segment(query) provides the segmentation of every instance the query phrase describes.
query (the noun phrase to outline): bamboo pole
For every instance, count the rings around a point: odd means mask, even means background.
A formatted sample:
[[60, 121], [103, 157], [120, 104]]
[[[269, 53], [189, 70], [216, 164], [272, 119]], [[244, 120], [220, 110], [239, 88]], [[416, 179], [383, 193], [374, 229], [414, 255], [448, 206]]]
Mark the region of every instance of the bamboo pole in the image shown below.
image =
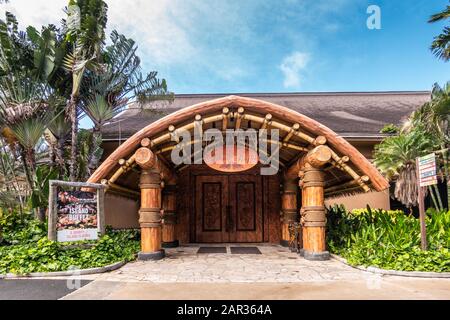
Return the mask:
[[234, 115], [235, 120], [236, 118], [235, 126], [235, 130], [239, 130], [240, 129], [243, 116], [244, 112], [245, 112], [244, 108], [240, 107], [236, 113]]
[[312, 260], [328, 260], [330, 256], [326, 249], [326, 237], [325, 235], [326, 221], [324, 199], [324, 172], [322, 168], [333, 159], [330, 148], [323, 146], [318, 146], [310, 152], [298, 162], [301, 169], [299, 172], [300, 179], [299, 184], [302, 190], [302, 198], [301, 219], [302, 227], [303, 247], [302, 251], [305, 259]]
[[119, 192], [123, 194], [125, 194], [134, 198], [136, 197], [140, 197], [140, 192], [132, 189], [128, 188], [122, 186], [111, 182], [106, 179], [103, 179], [101, 183], [107, 187], [107, 191], [113, 190], [114, 191]]
[[290, 238], [289, 227], [290, 223], [298, 222], [299, 216], [297, 205], [297, 199], [298, 185], [296, 180], [285, 180], [283, 183], [283, 191], [281, 200], [282, 212], [281, 237], [281, 245], [287, 247], [289, 246], [290, 242]]
[[228, 127], [228, 123], [230, 112], [229, 108], [228, 107], [224, 107], [222, 111], [223, 115], [222, 131], [225, 133]]
[[[104, 178], [108, 175], [119, 159], [124, 157], [133, 152], [142, 138], [156, 136], [152, 143], [156, 145], [158, 141], [164, 141], [166, 138], [161, 139], [158, 135], [166, 129], [169, 125], [173, 123], [177, 124], [187, 122], [192, 115], [199, 114], [208, 114], [216, 112], [224, 107], [235, 106], [245, 108], [246, 112], [251, 112], [258, 113], [262, 110], [273, 115], [275, 119], [283, 119], [284, 122], [299, 123], [309, 132], [313, 132], [317, 135], [326, 137], [327, 143], [334, 148], [336, 152], [347, 155], [351, 158], [354, 165], [359, 171], [371, 178], [371, 183], [377, 191], [381, 191], [389, 187], [388, 181], [374, 168], [374, 166], [366, 159], [351, 145], [341, 137], [331, 130], [312, 119], [287, 108], [268, 102], [254, 99], [234, 96], [229, 96], [209, 101], [200, 103], [176, 112], [167, 117], [161, 119], [141, 130], [129, 139], [112, 153], [102, 164], [90, 178], [88, 182], [97, 182]], [[166, 137], [170, 140], [170, 135], [166, 132]]]
[[293, 125], [293, 126], [286, 136], [283, 140], [284, 143], [288, 143], [290, 140], [294, 135], [294, 133], [300, 129], [300, 124], [297, 123]]
[[[353, 187], [358, 187], [360, 186], [360, 182], [359, 179], [357, 180], [353, 180], [349, 182], [337, 186], [333, 186], [325, 189], [325, 192], [326, 194], [335, 192], [339, 192], [340, 190], [344, 190]], [[363, 182], [367, 182], [369, 181], [369, 177], [365, 176], [363, 176], [360, 178]]]
[[165, 257], [165, 253], [161, 246], [162, 239], [161, 226], [161, 178], [160, 173], [156, 168], [148, 169], [144, 166], [140, 177], [141, 199], [141, 207], [139, 213], [139, 221], [141, 229], [141, 250], [138, 255], [140, 260], [159, 260]]
[[356, 173], [353, 169], [344, 162], [341, 157], [339, 157], [332, 149], [331, 151], [333, 160], [341, 166], [354, 180], [357, 180], [360, 186], [365, 192], [369, 192], [371, 190], [370, 189], [367, 184], [363, 181], [361, 179], [360, 175]]

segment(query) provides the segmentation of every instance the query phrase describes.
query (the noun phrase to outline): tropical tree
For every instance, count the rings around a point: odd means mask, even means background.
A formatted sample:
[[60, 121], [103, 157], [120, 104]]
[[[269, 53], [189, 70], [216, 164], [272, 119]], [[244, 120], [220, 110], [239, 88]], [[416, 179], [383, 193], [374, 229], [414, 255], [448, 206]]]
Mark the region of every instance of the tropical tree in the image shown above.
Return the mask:
[[36, 147], [51, 120], [52, 111], [53, 91], [46, 81], [54, 71], [55, 43], [55, 34], [51, 28], [44, 28], [39, 32], [33, 28], [28, 28], [26, 33], [18, 31], [18, 22], [12, 14], [6, 13], [6, 21], [0, 20], [0, 40], [1, 44], [0, 51], [0, 126], [1, 132], [8, 144], [8, 149], [12, 152], [17, 152], [22, 162], [25, 175], [30, 190], [35, 190], [36, 154]]
[[71, 148], [70, 167], [69, 172], [71, 181], [76, 179], [77, 140], [78, 122], [80, 112], [79, 105], [80, 91], [85, 75], [86, 70], [98, 68], [101, 56], [101, 51], [105, 38], [105, 30], [107, 22], [107, 4], [101, 0], [70, 0], [67, 10], [67, 20], [65, 24], [67, 31], [66, 41], [71, 45], [71, 50], [64, 59], [64, 67], [72, 76], [72, 88], [70, 98], [67, 107], [67, 114], [72, 126], [71, 131]]
[[18, 142], [30, 186], [33, 187], [32, 178], [35, 166], [34, 148], [41, 137], [49, 120], [50, 98], [52, 94], [51, 89], [44, 80], [52, 74], [54, 67], [54, 33], [49, 29], [44, 29], [41, 34], [32, 28], [28, 28], [27, 33], [19, 32], [17, 21], [13, 15], [6, 13], [6, 21], [0, 20], [0, 40], [2, 44], [0, 51], [0, 126], [10, 142]]
[[[434, 38], [431, 48], [432, 52], [439, 58], [447, 62], [450, 58], [450, 26], [444, 26], [443, 33]], [[434, 23], [440, 21], [447, 21], [450, 17], [450, 5], [447, 6], [445, 10], [441, 12], [431, 16], [428, 23]]]
[[395, 188], [394, 197], [409, 208], [417, 205], [418, 196], [416, 168], [416, 158], [427, 154], [436, 149], [436, 144], [435, 139], [422, 128], [416, 126], [416, 129], [409, 132], [403, 132], [396, 136], [387, 138], [375, 148], [375, 164], [382, 173], [390, 180], [395, 180]]
[[450, 151], [450, 81], [445, 86], [441, 87], [437, 84], [434, 85], [432, 91], [432, 98], [430, 102], [425, 104], [411, 115], [410, 119], [405, 125], [403, 129], [405, 131], [412, 131], [419, 127], [423, 127], [429, 135], [433, 136], [437, 146], [434, 151], [439, 155], [442, 162], [440, 167], [442, 175], [446, 178], [447, 184], [448, 204], [450, 204], [450, 158], [449, 160]]
[[19, 205], [18, 207], [21, 214], [23, 211], [25, 202], [24, 195], [24, 188], [23, 172], [20, 171], [20, 167], [17, 163], [14, 153], [10, 148], [9, 143], [6, 143], [3, 138], [0, 138], [0, 184], [3, 188], [0, 188], [0, 202], [4, 208], [15, 208], [18, 200]]
[[113, 31], [111, 35], [111, 45], [105, 48], [103, 55], [103, 68], [100, 70], [87, 72], [87, 77], [89, 80], [85, 82], [87, 85], [83, 93], [82, 110], [94, 123], [93, 134], [89, 151], [89, 156], [88, 165], [91, 172], [97, 168], [102, 154], [101, 146], [102, 138], [102, 128], [104, 124], [110, 121], [119, 113], [131, 105], [135, 108], [144, 108], [145, 103], [158, 100], [169, 100], [173, 99], [173, 94], [167, 91], [166, 81], [157, 78], [157, 72], [151, 72], [147, 74], [143, 74], [141, 70], [141, 59], [136, 55], [137, 48], [135, 41]]
[[65, 106], [57, 105], [55, 108], [54, 117], [52, 121], [48, 124], [46, 132], [44, 134], [46, 142], [48, 143], [50, 155], [50, 162], [52, 167], [57, 167], [59, 171], [59, 179], [63, 179], [67, 174], [65, 158], [66, 143], [70, 136], [71, 131], [71, 127], [70, 122], [66, 121], [65, 112]]

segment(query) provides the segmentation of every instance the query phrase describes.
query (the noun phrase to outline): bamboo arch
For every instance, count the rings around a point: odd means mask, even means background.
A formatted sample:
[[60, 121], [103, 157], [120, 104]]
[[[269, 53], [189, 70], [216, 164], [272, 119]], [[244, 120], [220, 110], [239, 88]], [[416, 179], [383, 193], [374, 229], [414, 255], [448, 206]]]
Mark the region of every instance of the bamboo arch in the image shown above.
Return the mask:
[[[289, 148], [305, 153], [305, 148], [293, 144], [289, 141], [294, 135], [313, 146], [327, 145], [331, 150], [332, 159], [331, 163], [334, 167], [347, 173], [353, 180], [346, 187], [351, 186], [357, 188], [361, 188], [366, 192], [371, 190], [370, 186], [377, 191], [383, 191], [389, 187], [388, 182], [370, 162], [355, 148], [344, 139], [327, 127], [308, 117], [288, 108], [264, 101], [236, 96], [230, 96], [201, 103], [180, 110], [160, 119], [139, 131], [113, 152], [101, 165], [87, 181], [94, 183], [103, 182], [113, 187], [116, 180], [135, 166], [135, 157], [134, 152], [143, 144], [152, 149], [165, 142], [169, 141], [177, 135], [177, 130], [184, 129], [189, 130], [208, 123], [222, 121], [224, 129], [229, 125], [229, 119], [234, 118], [236, 130], [240, 127], [243, 120], [247, 120], [259, 123], [262, 129], [270, 126], [287, 133], [283, 140], [272, 142], [279, 144], [279, 148]], [[173, 175], [161, 162], [161, 172], [170, 180]], [[286, 170], [285, 175], [299, 174], [295, 163], [292, 168]], [[154, 154], [169, 151], [166, 149], [157, 149]], [[289, 126], [275, 120], [280, 119], [293, 125]], [[114, 168], [119, 164], [119, 169], [113, 173]], [[356, 170], [361, 171], [362, 175], [357, 174]], [[112, 177], [108, 180], [103, 180], [108, 176]], [[237, 112], [232, 112], [233, 108]]]

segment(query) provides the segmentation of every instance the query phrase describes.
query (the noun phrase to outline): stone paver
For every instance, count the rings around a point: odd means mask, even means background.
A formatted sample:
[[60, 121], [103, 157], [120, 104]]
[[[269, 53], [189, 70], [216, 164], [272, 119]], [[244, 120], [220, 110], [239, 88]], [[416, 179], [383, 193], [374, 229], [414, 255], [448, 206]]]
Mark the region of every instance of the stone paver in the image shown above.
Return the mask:
[[273, 245], [259, 246], [263, 255], [196, 254], [198, 247], [191, 246], [167, 250], [167, 259], [154, 262], [138, 262], [130, 263], [118, 270], [106, 274], [96, 275], [95, 281], [63, 298], [70, 300], [111, 299], [192, 300], [201, 299], [218, 300], [323, 299], [450, 299], [450, 279], [422, 279], [377, 275], [352, 268], [336, 260], [317, 262], [308, 261], [282, 247]]
[[195, 282], [208, 283], [284, 283], [322, 281], [349, 280], [367, 280], [372, 274], [360, 271], [345, 265], [335, 260], [317, 262], [308, 261], [286, 248], [273, 245], [258, 246], [262, 255], [211, 254], [196, 254], [199, 246], [190, 246], [166, 250], [167, 258], [159, 261], [137, 262], [130, 263], [118, 270], [97, 276], [98, 281], [150, 282], [155, 283], [191, 283]]

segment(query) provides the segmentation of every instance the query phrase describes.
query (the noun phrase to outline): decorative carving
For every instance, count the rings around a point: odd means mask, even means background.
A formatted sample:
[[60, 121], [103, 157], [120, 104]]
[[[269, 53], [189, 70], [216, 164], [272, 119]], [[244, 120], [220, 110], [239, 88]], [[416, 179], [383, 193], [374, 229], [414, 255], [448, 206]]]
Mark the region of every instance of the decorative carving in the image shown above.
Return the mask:
[[206, 231], [220, 231], [222, 228], [221, 218], [222, 216], [222, 187], [220, 183], [203, 183], [203, 229]]
[[237, 210], [237, 231], [251, 231], [256, 229], [255, 220], [255, 191], [255, 187], [253, 183], [244, 182], [240, 182], [236, 184], [236, 192], [237, 204], [236, 202]]

